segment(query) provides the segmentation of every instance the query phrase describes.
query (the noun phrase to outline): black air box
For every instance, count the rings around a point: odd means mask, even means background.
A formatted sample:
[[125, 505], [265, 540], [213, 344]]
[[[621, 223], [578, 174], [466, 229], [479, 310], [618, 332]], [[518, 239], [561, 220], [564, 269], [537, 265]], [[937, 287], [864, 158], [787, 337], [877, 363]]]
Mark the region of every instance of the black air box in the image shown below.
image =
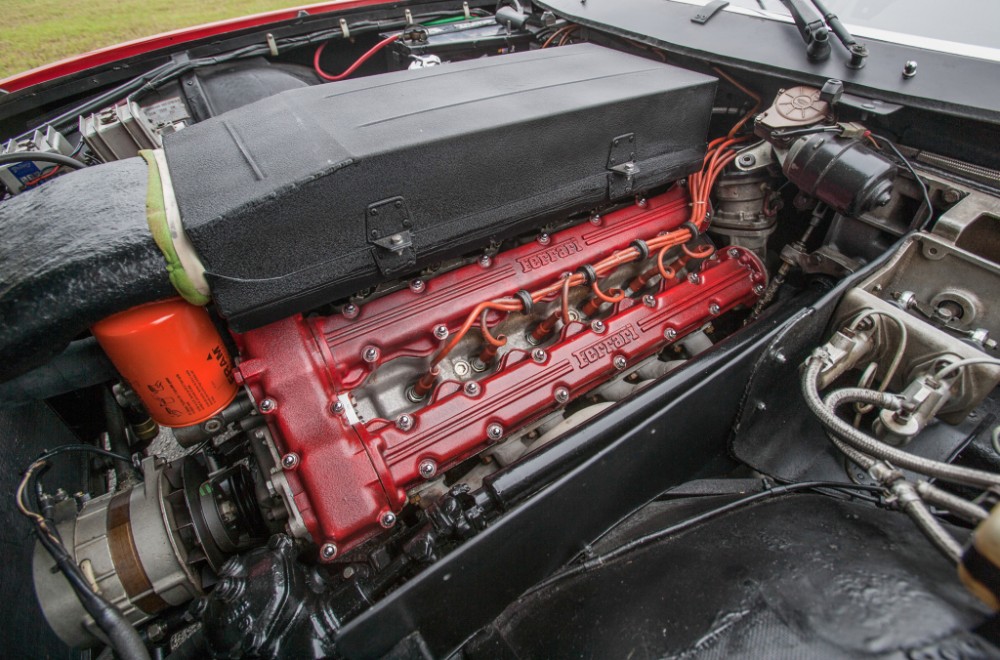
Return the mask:
[[[538, 225], [544, 218], [634, 194], [636, 190], [675, 180], [701, 167], [716, 79], [595, 45], [584, 44], [468, 61], [415, 71], [405, 71], [289, 91], [227, 113], [166, 137], [165, 150], [184, 226], [205, 265], [217, 305], [237, 330], [244, 330], [328, 302], [450, 256], [454, 256]], [[612, 170], [633, 156], [638, 172], [633, 180]]]

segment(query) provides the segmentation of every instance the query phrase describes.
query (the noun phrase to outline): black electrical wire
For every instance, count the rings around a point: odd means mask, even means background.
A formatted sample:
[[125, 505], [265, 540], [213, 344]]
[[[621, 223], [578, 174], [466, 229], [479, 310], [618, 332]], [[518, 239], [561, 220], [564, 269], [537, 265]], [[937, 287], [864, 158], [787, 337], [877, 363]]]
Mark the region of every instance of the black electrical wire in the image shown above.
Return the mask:
[[[37, 129], [48, 126], [59, 130], [76, 123], [81, 116], [101, 109], [124, 99], [133, 100], [147, 92], [153, 91], [193, 69], [234, 60], [270, 54], [271, 48], [269, 44], [257, 44], [237, 49], [223, 55], [184, 61], [174, 60], [160, 65], [98, 96], [71, 108], [16, 137], [15, 142], [31, 136]], [[338, 28], [320, 31], [301, 36], [276, 40], [276, 45], [280, 51], [316, 44], [334, 37], [343, 36], [343, 32]], [[405, 20], [393, 21], [361, 21], [354, 25], [349, 25], [348, 30], [352, 36], [406, 27]], [[413, 16], [416, 22], [454, 16], [454, 12], [439, 11]], [[489, 16], [489, 12], [482, 9], [472, 9], [470, 13], [476, 16]]]
[[137, 631], [117, 608], [94, 591], [78, 565], [63, 543], [55, 526], [46, 516], [39, 513], [26, 497], [28, 491], [34, 489], [33, 485], [38, 485], [39, 500], [41, 496], [40, 476], [49, 466], [48, 458], [75, 446], [67, 445], [46, 453], [49, 457], [36, 459], [25, 471], [17, 491], [17, 503], [19, 511], [32, 521], [37, 536], [44, 549], [49, 553], [77, 596], [81, 604], [105, 635], [118, 656], [132, 660], [149, 660], [149, 653]]
[[871, 133], [871, 137], [878, 142], [887, 146], [912, 175], [920, 189], [926, 209], [926, 216], [914, 229], [925, 229], [934, 215], [934, 209], [931, 202], [927, 186], [923, 179], [919, 176], [910, 162], [899, 150], [891, 139], [877, 134]]
[[687, 530], [697, 525], [722, 515], [771, 497], [806, 490], [834, 489], [840, 491], [874, 492], [881, 493], [887, 492], [885, 487], [827, 481], [809, 481], [778, 486], [744, 497], [657, 531], [639, 537], [603, 554], [592, 558], [583, 563], [561, 570], [529, 589], [522, 597], [532, 594], [553, 584], [575, 576], [614, 560], [634, 550], [664, 538]]
[[53, 449], [44, 451], [37, 460], [46, 460], [59, 454], [77, 452], [91, 453], [121, 462], [132, 468], [141, 478], [141, 470], [135, 466], [131, 458], [128, 456], [90, 445], [84, 444], [68, 444], [55, 447]]
[[33, 151], [26, 151], [6, 154], [0, 154], [0, 165], [11, 163], [33, 161], [54, 163], [63, 166], [69, 167], [73, 169], [83, 169], [87, 166], [80, 161], [68, 156], [56, 153]]
[[803, 136], [824, 133], [839, 133], [843, 130], [837, 126], [813, 126], [799, 129], [792, 129], [781, 131], [773, 131], [770, 135], [774, 138], [783, 138]]

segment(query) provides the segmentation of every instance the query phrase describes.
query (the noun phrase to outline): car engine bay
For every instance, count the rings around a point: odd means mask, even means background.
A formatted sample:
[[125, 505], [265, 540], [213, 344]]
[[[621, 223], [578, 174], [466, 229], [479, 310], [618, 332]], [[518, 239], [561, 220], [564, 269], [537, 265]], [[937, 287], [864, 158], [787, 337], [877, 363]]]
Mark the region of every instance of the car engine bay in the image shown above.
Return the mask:
[[76, 657], [511, 657], [563, 655], [910, 655], [995, 657], [1000, 589], [1000, 407], [1000, 312], [992, 309], [1000, 275], [1000, 158], [978, 158], [1000, 122], [866, 95], [849, 80], [774, 72], [573, 19], [555, 3], [449, 3], [369, 6], [305, 16], [280, 28], [176, 52], [138, 77], [28, 110], [16, 91], [0, 99], [1, 259], [0, 408], [9, 447], [9, 534], [21, 534], [8, 579], [36, 596], [49, 649], [75, 648]]

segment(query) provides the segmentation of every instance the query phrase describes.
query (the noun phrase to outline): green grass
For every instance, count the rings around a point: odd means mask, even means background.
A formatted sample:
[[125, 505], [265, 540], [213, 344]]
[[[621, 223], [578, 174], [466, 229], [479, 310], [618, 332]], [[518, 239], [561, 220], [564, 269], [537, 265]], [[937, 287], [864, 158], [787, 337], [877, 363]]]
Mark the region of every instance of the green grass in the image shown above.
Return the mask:
[[45, 64], [102, 47], [175, 29], [292, 6], [307, 4], [307, 0], [135, 0], [1, 0], [2, 27], [0, 34], [0, 79]]

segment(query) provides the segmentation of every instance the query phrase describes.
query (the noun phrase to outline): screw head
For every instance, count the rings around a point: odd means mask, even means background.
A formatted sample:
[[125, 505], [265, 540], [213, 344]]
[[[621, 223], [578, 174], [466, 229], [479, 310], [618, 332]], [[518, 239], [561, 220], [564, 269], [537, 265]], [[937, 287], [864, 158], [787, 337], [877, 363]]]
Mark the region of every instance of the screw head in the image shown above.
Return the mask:
[[503, 436], [504, 430], [502, 426], [498, 423], [490, 423], [487, 428], [487, 437], [491, 440], [500, 440]]
[[546, 233], [542, 233], [537, 237], [537, 242], [542, 245], [548, 245], [551, 241], [550, 236]]
[[590, 216], [590, 223], [595, 226], [600, 226], [602, 223], [602, 217], [599, 213], [595, 213]]
[[437, 472], [437, 465], [435, 461], [431, 459], [423, 459], [418, 466], [418, 471], [421, 476], [426, 479], [429, 479], [435, 476]]
[[592, 331], [598, 334], [602, 334], [606, 329], [604, 322], [600, 320], [595, 320], [591, 322], [591, 327]]
[[543, 363], [547, 358], [547, 354], [545, 350], [540, 348], [537, 348], [532, 351], [531, 355], [533, 360], [538, 363]]
[[215, 433], [222, 429], [223, 425], [221, 421], [217, 419], [213, 418], [204, 422], [203, 427], [204, 431], [208, 433]]
[[426, 286], [424, 281], [420, 278], [416, 278], [409, 283], [409, 287], [412, 292], [416, 293], [420, 293], [424, 291]]
[[721, 310], [720, 306], [716, 303], [711, 303], [709, 306], [709, 310], [710, 314], [715, 315], [719, 314]]
[[259, 408], [260, 412], [264, 413], [268, 413], [272, 412], [276, 409], [277, 405], [273, 399], [269, 398], [264, 398], [259, 404]]
[[410, 415], [406, 414], [401, 414], [396, 421], [396, 425], [400, 430], [404, 431], [408, 431], [412, 429], [414, 424], [414, 420]]
[[289, 470], [293, 469], [298, 466], [299, 462], [299, 456], [295, 453], [286, 453], [281, 459], [281, 464], [284, 469]]
[[656, 306], [656, 300], [654, 296], [649, 294], [643, 296], [643, 304], [648, 307], [652, 308]]
[[764, 286], [761, 284], [756, 284], [753, 288], [753, 292], [757, 295], [761, 295], [764, 291]]
[[448, 338], [450, 333], [446, 325], [440, 324], [435, 327], [433, 332], [435, 337], [440, 340], [444, 340]]
[[480, 257], [478, 264], [484, 268], [489, 268], [492, 264], [492, 258], [488, 255], [485, 254]]
[[779, 364], [783, 364], [787, 363], [787, 357], [783, 352], [779, 350], [779, 351], [775, 352], [773, 356], [775, 361], [779, 363]]
[[639, 208], [646, 208], [648, 204], [647, 198], [641, 197], [636, 198], [636, 203]]
[[730, 248], [727, 252], [728, 256], [732, 258], [738, 258], [740, 254], [739, 252], [740, 251], [735, 248]]
[[463, 360], [458, 360], [453, 363], [453, 368], [456, 375], [460, 377], [464, 377], [468, 375], [471, 368], [469, 363]]
[[362, 357], [365, 362], [372, 363], [377, 362], [380, 356], [380, 351], [377, 347], [373, 346], [368, 346], [364, 348], [362, 353]]
[[677, 335], [677, 331], [673, 328], [667, 328], [664, 332], [664, 338], [670, 340], [676, 339]]
[[331, 412], [336, 415], [340, 415], [344, 413], [346, 409], [344, 404], [338, 400], [333, 402], [331, 406]]
[[336, 544], [329, 542], [322, 545], [320, 549], [320, 558], [324, 561], [330, 561], [336, 557], [338, 550]]
[[391, 511], [387, 511], [382, 514], [379, 521], [382, 527], [388, 529], [394, 526], [396, 522], [397, 518], [395, 514]]
[[567, 388], [563, 387], [556, 387], [554, 394], [555, 401], [560, 404], [566, 403], [569, 399], [570, 394]]
[[359, 315], [360, 311], [359, 307], [353, 303], [349, 303], [344, 306], [342, 310], [342, 314], [349, 319], [354, 319]]
[[472, 397], [479, 396], [481, 389], [478, 383], [474, 381], [471, 381], [466, 384], [464, 388], [466, 395]]
[[904, 64], [903, 73], [902, 72], [903, 77], [908, 79], [914, 77], [916, 74], [918, 65], [917, 61], [913, 60], [909, 60]]
[[613, 363], [614, 367], [618, 370], [624, 370], [627, 365], [627, 361], [625, 357], [620, 355], [613, 358]]
[[688, 277], [688, 281], [692, 284], [697, 285], [701, 283], [701, 277], [696, 273], [690, 273]]

